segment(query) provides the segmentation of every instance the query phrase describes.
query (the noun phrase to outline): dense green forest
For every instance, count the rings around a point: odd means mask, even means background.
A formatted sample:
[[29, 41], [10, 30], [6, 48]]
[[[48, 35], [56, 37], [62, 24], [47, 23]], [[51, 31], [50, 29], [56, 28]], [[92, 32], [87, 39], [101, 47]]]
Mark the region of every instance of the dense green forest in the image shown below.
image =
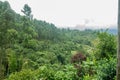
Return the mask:
[[24, 5], [22, 10], [21, 10], [24, 14], [24, 16], [16, 13], [14, 10], [12, 10], [8, 2], [6, 1], [4, 2], [0, 1], [0, 80], [115, 80], [116, 74], [116, 53], [117, 36], [111, 34], [106, 31], [85, 30], [83, 31], [67, 29], [61, 28], [57, 28], [54, 24], [32, 18], [34, 17], [31, 14], [32, 11], [30, 7], [26, 4]]

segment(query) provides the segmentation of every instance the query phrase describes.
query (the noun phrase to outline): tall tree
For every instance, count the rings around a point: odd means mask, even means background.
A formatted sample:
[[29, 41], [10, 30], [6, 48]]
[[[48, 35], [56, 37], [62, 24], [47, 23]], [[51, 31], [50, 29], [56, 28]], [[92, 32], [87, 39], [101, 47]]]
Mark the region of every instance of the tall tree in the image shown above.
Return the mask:
[[23, 8], [23, 10], [21, 10], [25, 15], [26, 16], [30, 19], [34, 16], [32, 14], [31, 16], [31, 11], [32, 13], [30, 6], [29, 8], [28, 4], [25, 4]]
[[118, 47], [117, 60], [117, 80], [120, 80], [120, 0], [118, 0]]

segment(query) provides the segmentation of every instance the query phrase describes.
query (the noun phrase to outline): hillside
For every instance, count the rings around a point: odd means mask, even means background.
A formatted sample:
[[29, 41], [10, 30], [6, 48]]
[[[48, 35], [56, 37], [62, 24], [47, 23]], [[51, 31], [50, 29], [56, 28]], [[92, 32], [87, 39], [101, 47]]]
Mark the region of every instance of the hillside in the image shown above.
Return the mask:
[[[12, 10], [9, 4], [10, 3], [6, 1], [4, 2], [0, 1], [0, 54], [0, 80], [41, 80], [86, 80], [93, 79], [108, 80], [106, 79], [112, 80], [115, 76], [116, 71], [115, 69], [116, 65], [115, 67], [116, 59], [115, 61], [116, 45], [116, 36], [112, 35], [107, 32], [101, 32], [103, 33], [93, 30], [82, 30], [84, 31], [76, 30], [72, 30], [68, 28], [67, 29], [61, 28], [62, 29], [57, 28], [54, 24], [46, 22], [41, 20], [33, 19], [31, 13], [32, 12], [30, 7], [26, 4], [24, 6], [23, 10], [24, 16], [21, 15]], [[108, 72], [102, 71], [103, 67]], [[107, 74], [105, 75], [102, 74]]]

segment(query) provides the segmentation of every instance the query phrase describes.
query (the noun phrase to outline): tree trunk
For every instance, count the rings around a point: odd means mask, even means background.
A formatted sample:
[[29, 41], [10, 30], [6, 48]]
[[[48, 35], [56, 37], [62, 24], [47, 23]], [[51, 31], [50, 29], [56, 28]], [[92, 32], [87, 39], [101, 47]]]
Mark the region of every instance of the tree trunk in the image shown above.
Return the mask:
[[118, 0], [118, 45], [117, 58], [117, 80], [120, 80], [120, 0]]

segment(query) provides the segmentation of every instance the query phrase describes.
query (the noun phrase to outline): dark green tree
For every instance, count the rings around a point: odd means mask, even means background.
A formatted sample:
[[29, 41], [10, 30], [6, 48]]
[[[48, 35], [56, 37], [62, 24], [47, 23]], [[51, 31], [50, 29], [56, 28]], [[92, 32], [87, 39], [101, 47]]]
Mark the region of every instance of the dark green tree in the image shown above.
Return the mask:
[[32, 12], [30, 6], [29, 8], [28, 4], [25, 4], [23, 8], [23, 10], [21, 10], [25, 15], [26, 16], [29, 18], [31, 18], [32, 17], [31, 12]]

